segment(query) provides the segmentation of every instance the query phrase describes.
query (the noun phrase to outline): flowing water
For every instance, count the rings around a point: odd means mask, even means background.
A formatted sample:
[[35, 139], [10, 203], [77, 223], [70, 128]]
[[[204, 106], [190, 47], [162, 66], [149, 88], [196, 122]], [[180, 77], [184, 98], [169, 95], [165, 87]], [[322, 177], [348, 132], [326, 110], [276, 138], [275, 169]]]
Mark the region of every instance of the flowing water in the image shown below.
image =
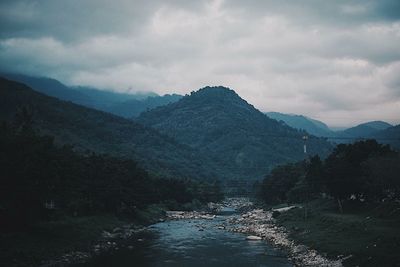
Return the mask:
[[243, 234], [229, 232], [222, 229], [218, 229], [218, 225], [222, 223], [230, 216], [235, 216], [237, 215], [225, 213], [212, 220], [200, 219], [196, 220], [190, 219], [161, 222], [150, 226], [149, 230], [137, 237], [132, 241], [130, 248], [124, 248], [111, 252], [105, 253], [95, 258], [84, 266], [188, 266], [192, 267], [201, 266], [216, 266], [220, 267], [229, 266], [266, 266], [275, 267], [292, 266], [283, 253], [275, 249], [264, 241], [247, 241]]

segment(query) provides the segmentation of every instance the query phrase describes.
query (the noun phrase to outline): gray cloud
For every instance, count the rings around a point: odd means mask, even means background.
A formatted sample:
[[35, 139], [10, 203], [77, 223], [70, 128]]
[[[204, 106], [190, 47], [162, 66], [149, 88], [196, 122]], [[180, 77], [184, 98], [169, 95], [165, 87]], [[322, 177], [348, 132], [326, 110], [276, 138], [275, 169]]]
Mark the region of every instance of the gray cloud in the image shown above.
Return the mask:
[[400, 109], [400, 10], [398, 1], [323, 1], [319, 0], [293, 1], [219, 1], [108, 1], [104, 0], [74, 1], [56, 1], [52, 0], [30, 1], [0, 1], [0, 69], [57, 78], [68, 84], [80, 84], [125, 91], [155, 91], [159, 93], [175, 92], [186, 93], [206, 85], [224, 85], [235, 89], [240, 95], [263, 111], [272, 110], [291, 113], [300, 113], [321, 119], [333, 125], [347, 125], [373, 119], [383, 119], [393, 123], [400, 123], [399, 113]]
[[400, 19], [400, 2], [395, 0], [382, 0], [378, 1], [372, 0], [338, 0], [332, 1], [310, 0], [295, 1], [289, 0], [247, 0], [244, 8], [243, 1], [238, 0], [224, 1], [224, 7], [237, 9], [252, 16], [278, 15], [291, 18], [295, 21], [304, 25], [313, 25], [317, 24], [330, 25], [337, 27], [347, 27], [350, 25], [374, 22], [385, 22], [396, 21]]

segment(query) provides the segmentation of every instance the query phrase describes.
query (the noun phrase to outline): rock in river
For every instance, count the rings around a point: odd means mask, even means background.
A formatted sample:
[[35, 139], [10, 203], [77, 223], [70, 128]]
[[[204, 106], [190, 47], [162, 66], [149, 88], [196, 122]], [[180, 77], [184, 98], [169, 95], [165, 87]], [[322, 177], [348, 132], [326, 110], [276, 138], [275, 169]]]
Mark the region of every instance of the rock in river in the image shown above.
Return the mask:
[[250, 240], [254, 241], [258, 240], [262, 240], [262, 238], [258, 236], [249, 235], [251, 236], [247, 236], [246, 239], [246, 240]]

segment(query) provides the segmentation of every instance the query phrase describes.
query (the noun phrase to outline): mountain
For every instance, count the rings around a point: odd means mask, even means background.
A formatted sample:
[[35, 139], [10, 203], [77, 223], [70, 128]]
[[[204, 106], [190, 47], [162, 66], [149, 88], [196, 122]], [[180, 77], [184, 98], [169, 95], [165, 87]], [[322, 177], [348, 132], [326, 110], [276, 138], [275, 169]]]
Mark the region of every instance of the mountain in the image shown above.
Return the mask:
[[334, 135], [327, 125], [320, 121], [312, 119], [302, 115], [287, 114], [276, 112], [268, 112], [264, 113], [269, 117], [278, 121], [282, 121], [289, 126], [300, 130], [304, 130], [309, 133], [316, 136], [330, 136]]
[[[213, 158], [216, 164], [226, 171], [225, 177], [233, 179], [245, 179], [260, 178], [270, 171], [273, 166], [292, 161], [296, 161], [304, 158], [302, 137], [304, 133], [269, 118], [237, 95], [234, 91], [224, 87], [206, 87], [181, 98], [176, 102], [141, 113], [136, 121], [152, 127], [184, 144], [199, 150], [202, 155]], [[311, 136], [308, 142], [309, 153], [326, 155], [332, 146], [325, 140]]]
[[392, 126], [374, 133], [373, 136], [377, 141], [391, 145], [394, 149], [400, 150], [400, 125], [396, 125], [398, 126]]
[[387, 129], [391, 127], [393, 127], [394, 126], [386, 122], [382, 121], [371, 121], [366, 123], [361, 124], [372, 128], [378, 130], [383, 130]]
[[134, 94], [122, 93], [106, 90], [102, 90], [91, 87], [83, 86], [71, 86], [70, 89], [77, 91], [86, 95], [90, 98], [91, 102], [85, 105], [101, 110], [106, 111], [105, 109], [112, 105], [120, 103], [131, 100], [137, 100], [139, 101], [151, 96], [159, 96], [154, 93], [136, 93]]
[[138, 116], [142, 112], [156, 107], [166, 105], [178, 101], [183, 96], [176, 94], [167, 94], [162, 96], [155, 95], [157, 96], [151, 96], [141, 100], [133, 99], [121, 102], [122, 103], [117, 103], [106, 108], [107, 111], [114, 114], [124, 117], [128, 118], [132, 118]]
[[338, 132], [339, 136], [349, 137], [353, 137], [358, 138], [356, 137], [361, 137], [366, 138], [364, 137], [369, 137], [381, 130], [384, 130], [392, 126], [391, 124], [381, 121], [370, 121], [372, 122], [368, 122], [360, 124], [354, 127], [352, 127], [340, 132]]
[[356, 126], [339, 131], [334, 132], [334, 136], [330, 137], [329, 140], [335, 143], [352, 143], [358, 140], [363, 139], [376, 139], [379, 143], [388, 144], [392, 144], [391, 137], [387, 141], [388, 137], [384, 137], [384, 132], [381, 137], [380, 132], [384, 131], [393, 127], [392, 125], [386, 122], [382, 121], [372, 121], [363, 123]]
[[[300, 130], [304, 130], [309, 133], [316, 136], [323, 137], [328, 137], [328, 140], [332, 141], [336, 143], [348, 143], [352, 142], [357, 139], [362, 138], [379, 138], [380, 135], [377, 133], [383, 130], [389, 129], [392, 125], [386, 122], [382, 121], [372, 121], [360, 124], [356, 126], [342, 130], [338, 131], [334, 131], [329, 128], [326, 124], [320, 121], [313, 119], [307, 117], [302, 115], [286, 114], [275, 112], [267, 112], [266, 115], [271, 118], [284, 123], [289, 126]], [[380, 142], [385, 143], [384, 137], [380, 137]]]
[[44, 94], [55, 97], [61, 100], [70, 101], [77, 104], [111, 113], [128, 118], [136, 117], [139, 114], [144, 111], [158, 106], [167, 104], [178, 100], [182, 97], [176, 94], [160, 96], [155, 93], [137, 93], [133, 94], [121, 93], [82, 86], [75, 86], [69, 87], [54, 79], [43, 77], [35, 77], [19, 74], [1, 73], [0, 76], [1, 76], [7, 79], [23, 83], [35, 90]]
[[91, 98], [87, 95], [83, 93], [76, 90], [73, 90], [57, 80], [49, 78], [43, 77], [36, 77], [19, 74], [1, 73], [0, 76], [5, 78], [9, 80], [20, 82], [27, 85], [33, 89], [46, 95], [58, 98], [66, 101], [70, 101], [78, 104], [87, 105], [91, 104]]
[[0, 120], [11, 122], [15, 120], [15, 115], [23, 108], [28, 109], [33, 117], [33, 125], [40, 133], [55, 136], [56, 144], [69, 144], [74, 145], [76, 149], [83, 152], [88, 149], [96, 152], [109, 154], [125, 158], [133, 158], [152, 173], [168, 177], [173, 177], [207, 179], [217, 178], [219, 176], [214, 172], [217, 168], [210, 159], [201, 157], [195, 149], [180, 144], [171, 138], [164, 135], [155, 130], [132, 121], [110, 114], [56, 99], [34, 91], [23, 84], [0, 78]]

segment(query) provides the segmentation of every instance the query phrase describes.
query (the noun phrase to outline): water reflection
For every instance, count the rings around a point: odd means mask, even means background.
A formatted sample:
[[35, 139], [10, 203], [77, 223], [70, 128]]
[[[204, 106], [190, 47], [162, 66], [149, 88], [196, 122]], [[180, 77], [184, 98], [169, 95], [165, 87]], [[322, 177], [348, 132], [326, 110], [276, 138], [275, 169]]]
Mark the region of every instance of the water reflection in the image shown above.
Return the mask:
[[[281, 252], [273, 248], [263, 241], [247, 241], [242, 234], [232, 233], [217, 228], [228, 216], [219, 216], [213, 220], [189, 220], [169, 221], [156, 224], [150, 227], [148, 232], [144, 233], [132, 240], [131, 249], [125, 248], [102, 255], [84, 266], [195, 266], [219, 266], [266, 266], [275, 267], [292, 266]], [[226, 209], [223, 214], [233, 213], [233, 210]]]

